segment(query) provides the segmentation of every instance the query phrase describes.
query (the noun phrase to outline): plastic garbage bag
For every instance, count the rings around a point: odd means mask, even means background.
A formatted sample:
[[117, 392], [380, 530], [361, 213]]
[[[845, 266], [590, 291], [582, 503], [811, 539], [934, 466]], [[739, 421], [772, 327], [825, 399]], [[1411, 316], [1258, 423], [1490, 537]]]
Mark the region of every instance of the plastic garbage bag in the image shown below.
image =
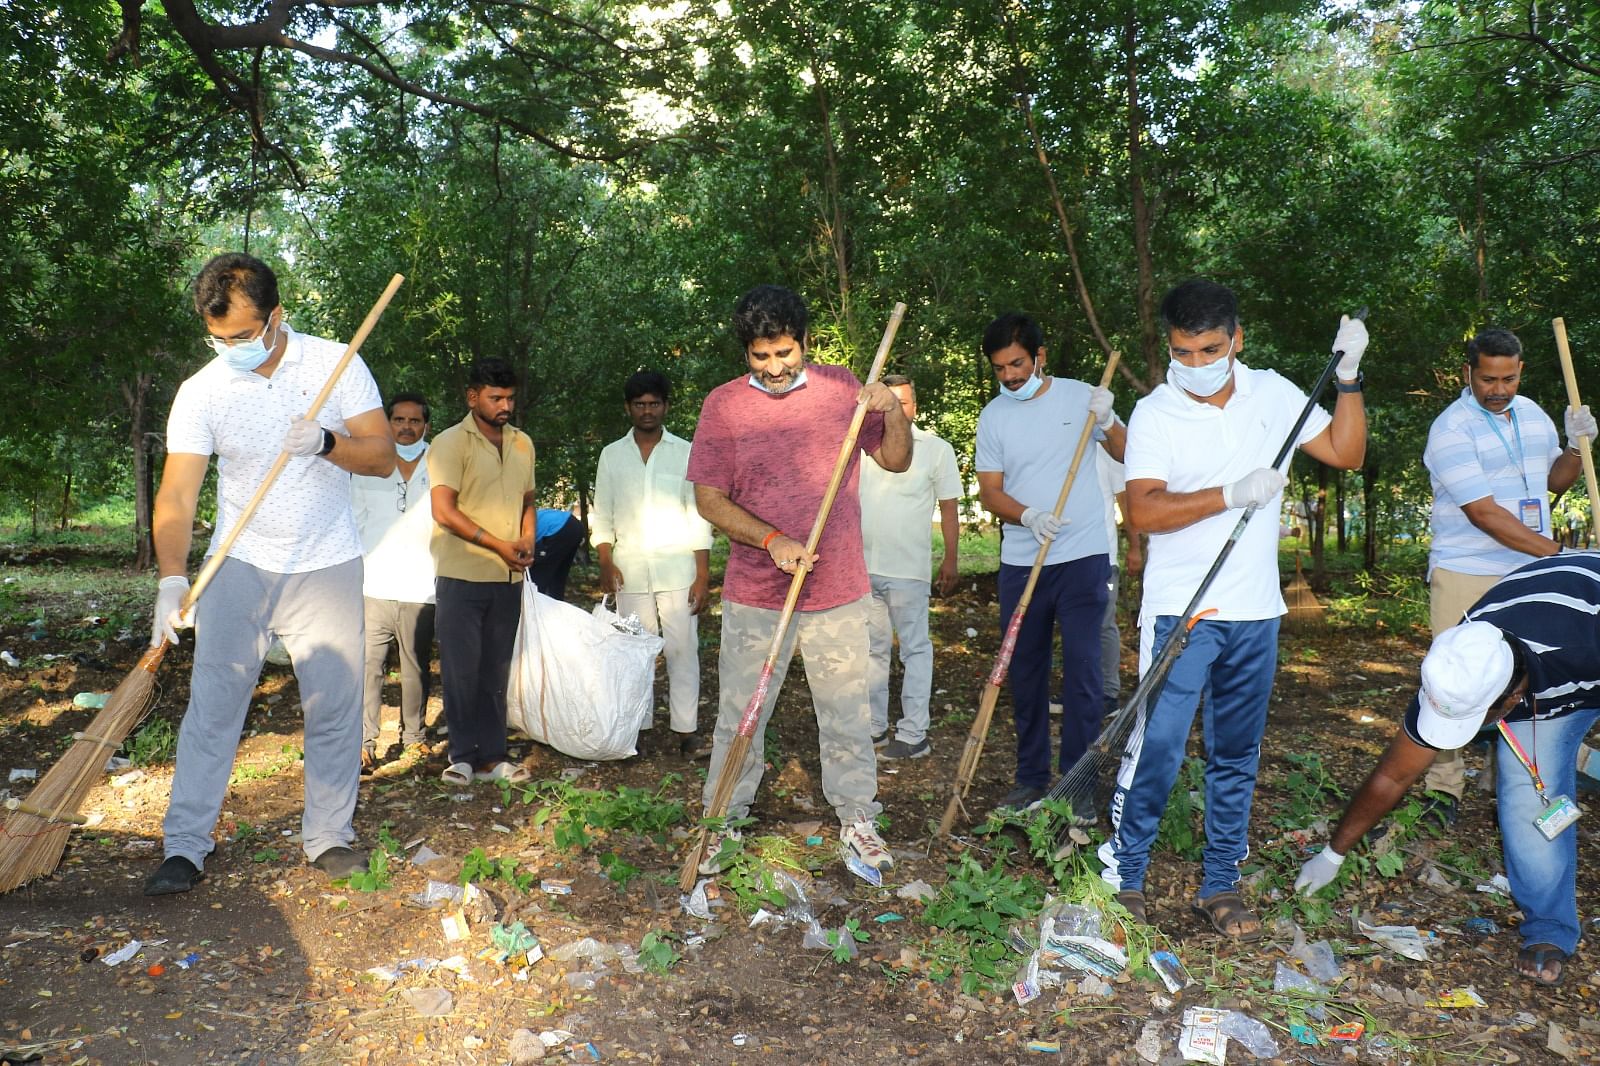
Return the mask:
[[1266, 1025], [1242, 1012], [1229, 1010], [1220, 1022], [1220, 1033], [1248, 1049], [1256, 1058], [1275, 1058], [1280, 1053], [1277, 1044]]
[[1325, 1007], [1321, 1001], [1327, 999], [1328, 991], [1321, 985], [1280, 962], [1276, 966], [1274, 981], [1274, 992], [1297, 992], [1311, 1001], [1305, 1012], [1308, 1016], [1321, 1021], [1325, 1016]]
[[532, 581], [523, 581], [522, 612], [508, 683], [507, 702], [508, 725], [571, 757], [610, 761], [635, 756], [638, 733], [650, 717], [656, 657], [664, 644], [661, 638], [647, 633], [631, 633], [619, 625], [617, 615], [600, 605], [591, 613], [539, 593]]

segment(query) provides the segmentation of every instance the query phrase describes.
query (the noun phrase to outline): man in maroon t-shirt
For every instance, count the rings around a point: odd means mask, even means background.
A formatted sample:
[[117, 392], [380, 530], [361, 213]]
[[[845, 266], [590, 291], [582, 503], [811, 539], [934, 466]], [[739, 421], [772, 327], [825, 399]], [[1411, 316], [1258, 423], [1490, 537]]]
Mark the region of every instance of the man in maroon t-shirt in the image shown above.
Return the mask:
[[[704, 800], [708, 807], [747, 702], [752, 696], [797, 566], [810, 571], [774, 672], [749, 755], [737, 778], [728, 817], [746, 817], [762, 776], [764, 732], [797, 642], [804, 659], [818, 726], [824, 795], [839, 816], [841, 842], [849, 854], [878, 869], [894, 862], [875, 827], [877, 782], [867, 689], [869, 581], [864, 561], [858, 489], [860, 451], [892, 473], [908, 469], [912, 449], [910, 425], [893, 393], [879, 382], [864, 387], [846, 367], [807, 363], [808, 313], [798, 294], [777, 286], [758, 286], [742, 296], [734, 312], [734, 329], [750, 371], [708, 395], [697, 425], [687, 471], [701, 515], [728, 535], [731, 547], [724, 581], [719, 677], [719, 709]], [[803, 543], [815, 521], [858, 400], [869, 408], [815, 555]], [[702, 873], [720, 872], [721, 836], [711, 839]]]

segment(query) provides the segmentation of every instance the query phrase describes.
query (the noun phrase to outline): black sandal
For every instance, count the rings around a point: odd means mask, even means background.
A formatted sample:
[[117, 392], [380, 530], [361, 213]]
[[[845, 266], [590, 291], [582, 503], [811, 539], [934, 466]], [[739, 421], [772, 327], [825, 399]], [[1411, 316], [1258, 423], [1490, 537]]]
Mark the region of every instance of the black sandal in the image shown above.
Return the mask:
[[[1553, 944], [1542, 943], [1525, 946], [1518, 954], [1516, 972], [1521, 976], [1542, 986], [1553, 987], [1560, 985], [1565, 975], [1565, 965], [1571, 955]], [[1547, 979], [1541, 975], [1551, 961], [1558, 962], [1559, 968], [1555, 977]], [[1534, 972], [1530, 973], [1521, 968], [1524, 963], [1533, 965]]]
[[[1264, 930], [1259, 919], [1247, 906], [1237, 891], [1228, 890], [1197, 901], [1193, 906], [1194, 911], [1208, 920], [1216, 932], [1230, 939], [1244, 943], [1255, 942], [1262, 938]], [[1255, 922], [1256, 928], [1250, 931], [1242, 931], [1247, 922]]]

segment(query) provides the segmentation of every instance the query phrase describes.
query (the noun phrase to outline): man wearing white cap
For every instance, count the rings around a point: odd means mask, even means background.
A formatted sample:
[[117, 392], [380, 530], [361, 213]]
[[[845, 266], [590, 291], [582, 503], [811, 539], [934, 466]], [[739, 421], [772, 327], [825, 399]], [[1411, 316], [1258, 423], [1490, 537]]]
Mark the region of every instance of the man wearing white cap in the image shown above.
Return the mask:
[[1438, 635], [1423, 662], [1420, 689], [1390, 746], [1349, 804], [1324, 851], [1304, 864], [1294, 887], [1310, 895], [1335, 880], [1347, 852], [1391, 809], [1426, 771], [1436, 751], [1459, 747], [1485, 728], [1498, 726], [1498, 811], [1507, 876], [1516, 902], [1524, 913], [1516, 971], [1540, 984], [1557, 985], [1579, 938], [1576, 887], [1577, 850], [1574, 761], [1578, 747], [1600, 713], [1600, 555], [1561, 554], [1530, 563], [1507, 574], [1468, 611], [1465, 622]]

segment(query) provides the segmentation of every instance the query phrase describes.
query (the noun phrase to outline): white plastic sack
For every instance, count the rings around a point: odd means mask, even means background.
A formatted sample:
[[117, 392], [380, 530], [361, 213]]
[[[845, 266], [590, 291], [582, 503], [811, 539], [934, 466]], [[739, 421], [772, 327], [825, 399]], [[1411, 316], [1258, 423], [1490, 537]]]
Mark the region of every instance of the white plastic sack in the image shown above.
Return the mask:
[[507, 699], [508, 726], [573, 758], [611, 760], [634, 756], [638, 733], [649, 720], [656, 660], [664, 640], [648, 633], [634, 634], [619, 628], [617, 616], [601, 604], [591, 613], [539, 593], [532, 581], [523, 581], [522, 615], [509, 677]]

